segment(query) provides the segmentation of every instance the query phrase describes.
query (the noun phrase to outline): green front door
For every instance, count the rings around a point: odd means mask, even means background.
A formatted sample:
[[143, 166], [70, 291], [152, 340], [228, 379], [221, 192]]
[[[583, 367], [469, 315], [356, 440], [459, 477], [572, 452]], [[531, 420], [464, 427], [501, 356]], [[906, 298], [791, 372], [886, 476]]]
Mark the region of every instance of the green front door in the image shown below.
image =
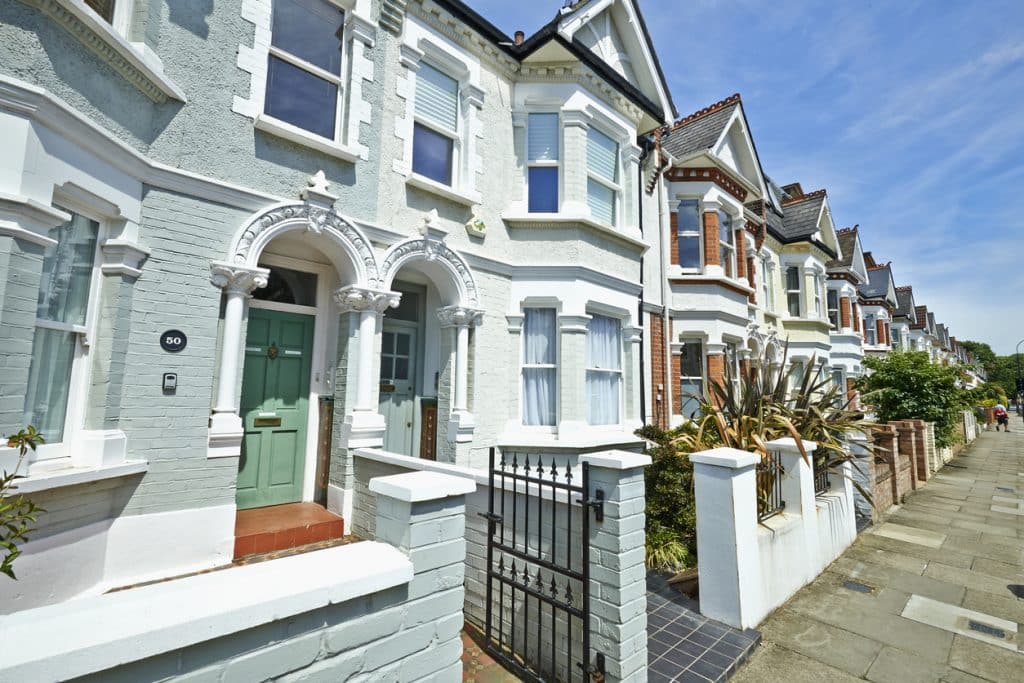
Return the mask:
[[245, 428], [238, 476], [236, 501], [239, 509], [267, 506], [300, 501], [302, 497], [304, 463], [306, 447], [309, 390], [314, 324], [313, 316], [250, 307], [246, 341], [240, 412]]

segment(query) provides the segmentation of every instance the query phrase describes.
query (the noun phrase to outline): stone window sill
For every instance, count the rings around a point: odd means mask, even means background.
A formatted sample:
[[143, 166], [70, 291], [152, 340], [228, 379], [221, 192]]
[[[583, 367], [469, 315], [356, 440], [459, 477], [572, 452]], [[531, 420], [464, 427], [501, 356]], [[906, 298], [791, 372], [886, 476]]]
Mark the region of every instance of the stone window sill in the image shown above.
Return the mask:
[[78, 40], [96, 53], [148, 97], [157, 102], [171, 100], [186, 101], [185, 92], [163, 73], [162, 67], [157, 60], [132, 45], [110, 25], [84, 4], [83, 0], [36, 0], [30, 3], [39, 7]]
[[732, 278], [722, 275], [689, 274], [686, 273], [669, 279], [674, 281], [678, 280], [683, 284], [714, 284], [723, 285], [748, 295], [756, 291], [748, 285], [746, 279]]
[[351, 163], [357, 162], [360, 158], [360, 154], [357, 150], [314, 134], [265, 114], [260, 114], [255, 119], [254, 126], [257, 130], [285, 139], [296, 144], [304, 146]]
[[610, 237], [634, 247], [642, 253], [648, 249], [649, 245], [644, 241], [638, 228], [617, 228], [609, 224], [593, 220], [590, 216], [565, 213], [538, 213], [534, 214], [506, 214], [501, 217], [509, 227], [558, 228], [573, 225], [580, 226], [603, 237]]
[[466, 206], [471, 207], [480, 203], [481, 199], [477, 193], [473, 193], [461, 191], [416, 173], [410, 173], [406, 178], [406, 184], [417, 189], [437, 195], [456, 203]]
[[31, 474], [16, 482], [16, 494], [30, 494], [60, 488], [145, 473], [148, 469], [148, 463], [144, 461], [126, 461], [118, 464], [93, 467], [71, 467], [49, 470], [35, 474]]
[[619, 428], [613, 428], [606, 431], [602, 430], [591, 431], [585, 436], [575, 435], [559, 438], [559, 435], [550, 433], [545, 434], [525, 431], [507, 431], [498, 438], [498, 445], [507, 448], [535, 448], [575, 450], [587, 448], [635, 447], [644, 443], [642, 439], [630, 432], [624, 431]]

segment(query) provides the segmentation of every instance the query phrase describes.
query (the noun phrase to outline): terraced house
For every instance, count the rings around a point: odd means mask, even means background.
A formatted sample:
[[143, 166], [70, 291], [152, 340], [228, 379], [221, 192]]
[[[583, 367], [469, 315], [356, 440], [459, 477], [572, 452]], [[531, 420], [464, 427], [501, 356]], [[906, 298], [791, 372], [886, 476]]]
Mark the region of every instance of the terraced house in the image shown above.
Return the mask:
[[577, 452], [640, 443], [632, 433], [641, 423], [641, 259], [658, 227], [657, 203], [641, 191], [642, 136], [670, 122], [675, 112], [636, 3], [606, 0], [563, 11], [529, 39], [507, 37], [461, 1], [247, 0], [211, 3], [57, 1], [4, 3], [0, 11], [0, 139], [3, 148], [0, 311], [5, 349], [0, 428], [7, 434], [31, 422], [48, 440], [25, 465], [24, 485], [48, 511], [21, 561], [24, 580], [0, 586], [7, 612], [100, 589], [219, 565], [253, 548], [236, 545], [236, 515], [269, 506], [308, 501], [331, 513], [324, 534], [337, 535], [351, 511], [352, 448], [373, 446], [395, 454], [481, 467], [492, 444]]
[[833, 381], [840, 386], [845, 387], [847, 397], [853, 401], [856, 395], [855, 382], [864, 372], [862, 364], [864, 355], [859, 288], [869, 281], [858, 226], [841, 229], [837, 232], [839, 255], [827, 263], [827, 284], [826, 303], [830, 328], [830, 358]]

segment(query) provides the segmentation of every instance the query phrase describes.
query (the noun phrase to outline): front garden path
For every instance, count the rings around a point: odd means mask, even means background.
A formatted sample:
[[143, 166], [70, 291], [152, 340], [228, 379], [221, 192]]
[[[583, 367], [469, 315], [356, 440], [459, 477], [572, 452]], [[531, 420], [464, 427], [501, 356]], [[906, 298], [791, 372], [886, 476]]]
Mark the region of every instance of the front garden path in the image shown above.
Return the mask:
[[880, 523], [865, 532], [833, 565], [761, 624], [763, 643], [733, 680], [746, 682], [847, 681], [859, 680], [905, 682], [1024, 681], [1024, 423], [1014, 415], [1011, 433], [984, 432], [974, 445], [943, 468]]

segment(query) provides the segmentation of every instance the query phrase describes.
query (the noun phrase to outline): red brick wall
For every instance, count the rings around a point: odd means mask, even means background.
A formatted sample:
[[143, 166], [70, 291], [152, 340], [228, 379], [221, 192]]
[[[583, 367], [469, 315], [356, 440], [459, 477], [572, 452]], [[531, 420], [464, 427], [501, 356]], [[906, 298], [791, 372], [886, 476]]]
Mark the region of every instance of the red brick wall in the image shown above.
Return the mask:
[[704, 255], [704, 263], [706, 266], [715, 265], [721, 265], [720, 258], [720, 249], [718, 233], [719, 231], [719, 218], [717, 212], [711, 211], [703, 213]]
[[[648, 324], [651, 354], [650, 362], [651, 372], [651, 380], [649, 410], [647, 417], [647, 422], [664, 428], [668, 427], [668, 404], [667, 400], [668, 382], [666, 371], [664, 327], [664, 318], [661, 314], [649, 313], [648, 318]], [[657, 400], [660, 394], [661, 400]]]
[[917, 477], [919, 481], [927, 481], [930, 475], [927, 450], [926, 449], [926, 438], [927, 426], [924, 420], [910, 420], [905, 421], [914, 428], [914, 436], [916, 448], [916, 461]]
[[916, 438], [916, 430], [912, 421], [898, 421], [889, 423], [896, 427], [898, 433], [899, 447], [902, 457], [905, 462], [901, 462], [901, 466], [907, 469], [911, 489], [918, 488], [919, 477], [918, 460], [923, 454], [923, 449], [919, 449], [919, 445]]
[[852, 378], [846, 378], [847, 399], [851, 402], [849, 406], [853, 409], [857, 409], [859, 403], [858, 398], [858, 393], [855, 386], [856, 380]]
[[671, 363], [669, 379], [672, 389], [672, 400], [671, 415], [681, 415], [682, 408], [681, 391], [681, 354], [677, 353], [671, 353]]
[[707, 356], [707, 371], [708, 393], [709, 398], [714, 396], [710, 387], [711, 383], [715, 382], [720, 385], [724, 385], [725, 379], [725, 358], [724, 354], [718, 354], [710, 355]]
[[749, 294], [748, 298], [750, 303], [756, 303], [757, 299], [757, 288], [755, 284], [755, 260], [753, 256], [747, 256], [746, 263], [746, 273], [748, 285], [753, 291]]
[[909, 467], [900, 469], [900, 458], [899, 447], [895, 426], [890, 425], [880, 425], [873, 433], [875, 450], [876, 469], [888, 469], [890, 475], [886, 478], [878, 477], [874, 487], [874, 497], [877, 511], [883, 511], [891, 504], [898, 504], [901, 500], [902, 495], [910, 490]]
[[736, 277], [740, 279], [746, 278], [747, 274], [746, 267], [747, 269], [746, 244], [744, 236], [745, 230], [741, 229], [734, 231], [734, 237], [736, 249], [736, 256], [737, 270]]
[[875, 320], [876, 330], [876, 342], [879, 344], [884, 344], [884, 321], [880, 320]]
[[842, 328], [850, 328], [851, 324], [851, 306], [849, 297], [840, 297], [840, 324]]

